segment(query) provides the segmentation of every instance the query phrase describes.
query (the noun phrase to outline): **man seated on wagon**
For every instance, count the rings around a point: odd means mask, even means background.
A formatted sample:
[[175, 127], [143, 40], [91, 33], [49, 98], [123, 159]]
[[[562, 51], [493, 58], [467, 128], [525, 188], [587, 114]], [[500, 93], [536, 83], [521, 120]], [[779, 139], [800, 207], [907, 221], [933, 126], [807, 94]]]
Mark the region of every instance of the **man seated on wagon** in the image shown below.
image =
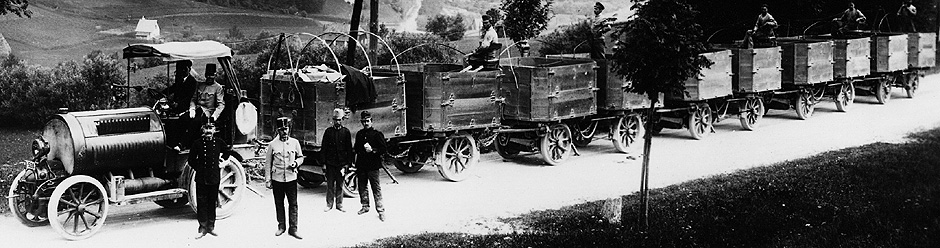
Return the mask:
[[[165, 97], [159, 101], [166, 102], [169, 107], [166, 114], [172, 116], [178, 116], [187, 111], [198, 84], [194, 76], [192, 69], [192, 61], [188, 60], [176, 61], [175, 79], [174, 83], [161, 92]], [[177, 135], [168, 135], [168, 146], [180, 150], [185, 150], [191, 143], [192, 139], [189, 139], [189, 127], [191, 120], [184, 115], [175, 123], [169, 131]]]
[[747, 32], [752, 39], [756, 46], [776, 46], [776, 38], [774, 30], [778, 25], [774, 17], [769, 12], [767, 3], [761, 6], [761, 13], [758, 17], [756, 22], [752, 29]]
[[486, 65], [488, 61], [492, 60], [496, 57], [492, 54], [503, 46], [498, 41], [498, 36], [494, 28], [495, 24], [490, 19], [489, 15], [483, 15], [482, 17], [483, 31], [481, 35], [482, 39], [478, 48], [472, 53], [467, 55], [466, 59], [469, 66], [465, 68], [462, 72], [469, 71], [479, 71]]
[[840, 17], [833, 20], [836, 23], [838, 27], [837, 33], [843, 33], [849, 30], [857, 30], [860, 25], [864, 24], [867, 19], [862, 12], [855, 8], [854, 2], [848, 2], [848, 9], [846, 9]]
[[[206, 64], [206, 81], [198, 85], [190, 103], [189, 113], [189, 117], [194, 119], [194, 123], [203, 123], [210, 122], [217, 123], [218, 119], [225, 107], [223, 88], [219, 83], [215, 82], [216, 64]], [[189, 133], [197, 133], [199, 125], [192, 125]]]

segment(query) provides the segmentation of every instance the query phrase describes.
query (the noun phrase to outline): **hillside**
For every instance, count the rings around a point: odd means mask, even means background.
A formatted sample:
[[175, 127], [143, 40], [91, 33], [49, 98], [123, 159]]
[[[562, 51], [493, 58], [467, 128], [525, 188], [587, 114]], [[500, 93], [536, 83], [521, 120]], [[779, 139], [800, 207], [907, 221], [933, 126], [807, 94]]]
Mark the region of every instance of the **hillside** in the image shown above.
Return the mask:
[[249, 10], [222, 7], [190, 1], [168, 0], [137, 1], [131, 0], [106, 0], [90, 1], [68, 0], [33, 0], [29, 7], [34, 13], [32, 18], [20, 18], [8, 15], [0, 17], [0, 31], [6, 38], [16, 56], [30, 63], [51, 66], [63, 61], [80, 59], [93, 50], [98, 50], [118, 52], [128, 44], [144, 42], [131, 38], [137, 21], [141, 16], [158, 20], [163, 36], [170, 39], [181, 37], [184, 30], [191, 30], [192, 34], [209, 38], [226, 36], [230, 28], [237, 26], [245, 35], [252, 36], [263, 30], [270, 33], [289, 32], [301, 32], [318, 33], [325, 29], [324, 21], [313, 18], [304, 18], [288, 15], [281, 15]]

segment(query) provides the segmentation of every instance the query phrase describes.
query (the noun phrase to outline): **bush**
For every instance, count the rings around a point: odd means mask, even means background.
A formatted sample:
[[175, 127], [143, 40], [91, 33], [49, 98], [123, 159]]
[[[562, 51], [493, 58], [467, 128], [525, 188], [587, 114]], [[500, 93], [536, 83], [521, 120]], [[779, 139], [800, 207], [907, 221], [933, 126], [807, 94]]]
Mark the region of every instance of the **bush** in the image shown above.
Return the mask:
[[556, 30], [548, 34], [540, 36], [537, 40], [543, 43], [538, 52], [542, 54], [558, 54], [581, 53], [590, 53], [590, 44], [587, 43], [593, 36], [591, 29], [591, 23], [586, 20]]
[[463, 17], [459, 15], [454, 16], [436, 15], [429, 20], [425, 27], [427, 31], [450, 41], [454, 41], [462, 39], [467, 28], [465, 27]]

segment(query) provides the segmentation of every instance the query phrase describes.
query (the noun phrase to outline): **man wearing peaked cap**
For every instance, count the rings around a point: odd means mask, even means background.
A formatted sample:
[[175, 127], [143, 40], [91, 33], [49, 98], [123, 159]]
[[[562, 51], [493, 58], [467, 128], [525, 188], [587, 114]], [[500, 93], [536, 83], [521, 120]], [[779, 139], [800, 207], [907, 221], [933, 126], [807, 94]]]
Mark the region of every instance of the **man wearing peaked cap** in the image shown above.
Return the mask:
[[218, 197], [218, 191], [220, 183], [220, 157], [228, 148], [227, 144], [219, 138], [214, 137], [215, 127], [211, 122], [207, 122], [202, 127], [202, 136], [193, 143], [192, 148], [189, 154], [189, 164], [195, 171], [197, 217], [199, 225], [198, 229], [199, 233], [196, 239], [200, 239], [207, 234], [217, 236], [214, 230]]
[[383, 155], [386, 153], [386, 141], [384, 135], [372, 127], [372, 120], [371, 113], [367, 111], [362, 111], [360, 120], [362, 124], [363, 128], [357, 132], [353, 148], [356, 154], [355, 166], [357, 169], [357, 178], [360, 201], [362, 207], [358, 212], [359, 216], [370, 211], [369, 188], [371, 188], [373, 193], [375, 206], [378, 216], [381, 221], [385, 221], [385, 210], [382, 201], [382, 192], [379, 179], [379, 170], [382, 166]]
[[225, 107], [225, 103], [223, 98], [224, 94], [223, 88], [219, 83], [215, 82], [216, 74], [216, 64], [207, 64], [206, 67], [205, 82], [197, 86], [195, 94], [190, 104], [189, 116], [199, 121], [203, 118], [208, 118], [213, 122], [217, 121]]
[[[265, 178], [266, 186], [273, 190], [278, 229], [275, 235], [279, 236], [287, 231], [289, 235], [297, 239], [302, 239], [297, 232], [298, 213], [297, 196], [297, 181], [298, 167], [303, 163], [304, 158], [299, 141], [289, 136], [291, 122], [289, 118], [285, 117], [279, 117], [276, 122], [278, 135], [267, 147], [265, 153]], [[285, 219], [284, 204], [284, 198], [287, 197], [289, 220]]]
[[351, 133], [342, 123], [345, 116], [345, 111], [337, 108], [333, 110], [332, 121], [334, 125], [326, 129], [323, 135], [321, 152], [324, 154], [327, 189], [326, 204], [325, 212], [331, 211], [335, 205], [336, 211], [345, 212], [342, 205], [343, 199], [343, 183], [344, 183], [342, 170], [344, 167], [352, 165], [354, 155], [352, 145]]

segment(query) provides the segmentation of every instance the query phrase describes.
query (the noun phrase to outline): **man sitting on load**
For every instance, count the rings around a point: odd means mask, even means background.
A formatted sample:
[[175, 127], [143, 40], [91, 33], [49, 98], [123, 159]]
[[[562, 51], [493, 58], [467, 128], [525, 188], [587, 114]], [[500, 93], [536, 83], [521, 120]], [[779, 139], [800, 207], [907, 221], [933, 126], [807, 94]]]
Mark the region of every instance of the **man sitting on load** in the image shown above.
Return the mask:
[[494, 59], [493, 52], [501, 48], [501, 44], [498, 41], [498, 36], [493, 23], [488, 15], [483, 15], [482, 18], [483, 32], [481, 36], [482, 39], [478, 48], [472, 53], [467, 55], [466, 59], [469, 66], [462, 70], [462, 72], [469, 71], [475, 72], [481, 70], [488, 60]]
[[857, 30], [861, 24], [864, 24], [867, 19], [859, 10], [855, 8], [854, 2], [848, 2], [848, 9], [844, 11], [841, 17], [832, 20], [837, 23], [838, 29], [837, 33], [843, 33], [848, 30]]
[[778, 25], [773, 16], [769, 12], [767, 4], [763, 4], [761, 8], [761, 13], [758, 17], [756, 22], [753, 28], [749, 32], [752, 36], [757, 46], [776, 46], [776, 38], [774, 30]]

